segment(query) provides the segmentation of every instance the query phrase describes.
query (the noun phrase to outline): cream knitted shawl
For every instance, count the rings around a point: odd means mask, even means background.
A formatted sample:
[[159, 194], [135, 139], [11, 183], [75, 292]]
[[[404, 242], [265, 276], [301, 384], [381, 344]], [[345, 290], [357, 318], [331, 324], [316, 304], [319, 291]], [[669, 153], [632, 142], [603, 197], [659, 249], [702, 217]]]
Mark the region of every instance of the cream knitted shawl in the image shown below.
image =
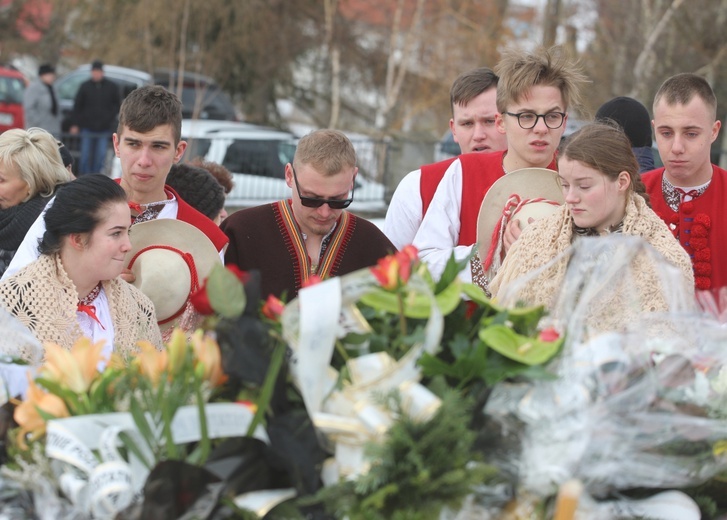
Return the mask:
[[[0, 283], [0, 305], [20, 320], [35, 336], [41, 343], [52, 342], [68, 349], [83, 335], [76, 316], [78, 297], [77, 290], [64, 269], [59, 254], [41, 256], [13, 276]], [[114, 326], [114, 351], [126, 357], [138, 351], [137, 340], [148, 340], [160, 350], [162, 345], [161, 335], [158, 327], [153, 304], [143, 293], [130, 284], [118, 278], [103, 282]], [[30, 356], [30, 352], [21, 351], [17, 355], [27, 360]]]
[[[489, 286], [492, 296], [502, 296], [507, 286], [515, 280], [544, 266], [560, 255], [560, 259], [522, 286], [517, 295], [519, 300], [530, 305], [544, 305], [550, 309], [563, 286], [569, 257], [561, 254], [569, 248], [573, 237], [572, 218], [568, 206], [563, 206], [559, 211], [530, 225], [509, 251], [502, 266]], [[650, 257], [642, 255], [630, 266], [635, 288], [625, 281], [615, 285], [607, 298], [590, 311], [599, 319], [599, 330], [620, 330], [628, 320], [632, 302], [628, 300], [634, 294], [638, 295], [642, 311], [669, 311], [669, 305], [664, 296], [657, 266]], [[665, 224], [647, 205], [640, 195], [631, 195], [628, 201], [622, 229], [623, 234], [640, 236], [667, 260], [683, 273], [684, 287], [690, 290], [694, 282], [692, 265], [688, 255], [673, 236]]]

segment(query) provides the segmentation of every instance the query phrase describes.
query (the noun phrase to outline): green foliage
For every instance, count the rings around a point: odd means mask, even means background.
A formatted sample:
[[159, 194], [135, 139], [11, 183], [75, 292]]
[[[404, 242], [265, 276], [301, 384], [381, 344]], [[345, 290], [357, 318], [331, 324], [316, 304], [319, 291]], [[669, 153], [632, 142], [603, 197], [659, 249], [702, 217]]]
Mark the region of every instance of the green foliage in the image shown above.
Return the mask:
[[472, 447], [476, 434], [468, 428], [471, 411], [471, 404], [457, 392], [450, 390], [445, 393], [442, 404], [430, 421], [418, 422], [406, 416], [396, 395], [388, 400], [397, 419], [382, 442], [368, 445], [366, 453], [372, 464], [370, 471], [353, 481], [346, 481], [320, 491], [319, 497], [338, 518], [361, 519], [433, 519], [444, 506], [457, 507], [474, 486], [491, 480], [497, 475], [494, 468], [473, 460]]

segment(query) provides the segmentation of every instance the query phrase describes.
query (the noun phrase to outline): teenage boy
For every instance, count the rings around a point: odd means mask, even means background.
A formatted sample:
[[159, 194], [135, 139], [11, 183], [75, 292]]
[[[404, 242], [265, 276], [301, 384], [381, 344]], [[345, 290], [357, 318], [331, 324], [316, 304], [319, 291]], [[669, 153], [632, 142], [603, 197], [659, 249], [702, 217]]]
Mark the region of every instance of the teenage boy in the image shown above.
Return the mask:
[[[484, 154], [464, 154], [451, 163], [440, 183], [414, 240], [414, 244], [435, 277], [440, 276], [447, 261], [453, 252], [458, 260], [469, 256], [477, 239], [477, 218], [485, 193], [496, 180], [511, 171], [528, 167], [556, 169], [555, 153], [565, 128], [568, 109], [580, 103], [579, 91], [586, 79], [562, 47], [548, 49], [541, 48], [533, 52], [513, 50], [506, 52], [494, 71], [498, 74], [496, 129], [507, 138], [507, 150]], [[473, 280], [486, 288], [481, 261], [476, 255], [460, 276], [465, 282]]]
[[[121, 107], [117, 132], [113, 136], [114, 150], [121, 163], [122, 174], [120, 183], [127, 193], [134, 223], [160, 218], [174, 218], [191, 224], [198, 228], [210, 239], [222, 255], [228, 239], [211, 220], [185, 202], [165, 182], [171, 166], [180, 160], [186, 148], [186, 142], [181, 140], [182, 105], [177, 96], [160, 86], [145, 86], [134, 90], [126, 98]], [[3, 280], [38, 257], [38, 240], [46, 230], [42, 213], [29, 230], [4, 275]]]
[[[507, 147], [505, 136], [496, 129], [495, 120], [497, 114], [496, 93], [498, 77], [490, 68], [482, 67], [463, 73], [453, 83], [450, 92], [451, 111], [450, 128], [455, 142], [459, 144], [462, 153], [481, 152], [485, 153], [503, 150]], [[383, 229], [387, 236], [398, 249], [411, 244], [437, 188], [445, 172], [455, 158], [451, 158], [435, 163], [426, 165], [407, 174], [397, 186], [387, 211]]]
[[664, 82], [656, 93], [653, 106], [653, 124], [657, 146], [664, 166], [642, 175], [654, 211], [662, 218], [691, 257], [694, 268], [696, 290], [716, 289], [727, 285], [727, 213], [727, 172], [710, 162], [710, 146], [717, 138], [722, 124], [717, 118], [717, 102], [713, 90], [705, 79], [694, 74], [682, 73], [671, 77]]

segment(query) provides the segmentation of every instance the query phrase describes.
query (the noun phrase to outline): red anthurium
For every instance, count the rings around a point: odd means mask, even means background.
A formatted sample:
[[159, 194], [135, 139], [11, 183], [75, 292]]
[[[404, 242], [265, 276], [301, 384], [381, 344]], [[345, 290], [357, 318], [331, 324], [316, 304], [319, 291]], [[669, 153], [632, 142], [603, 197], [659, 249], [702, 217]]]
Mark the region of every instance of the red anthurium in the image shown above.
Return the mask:
[[244, 284], [248, 282], [250, 275], [247, 271], [242, 270], [234, 264], [230, 264], [225, 266], [229, 271], [236, 275], [239, 280]]
[[262, 308], [262, 312], [264, 316], [272, 320], [278, 321], [283, 311], [285, 306], [283, 302], [279, 299], [273, 295], [269, 295], [267, 299]]
[[193, 306], [198, 313], [202, 315], [211, 315], [215, 313], [211, 306], [207, 292], [207, 285], [205, 280], [205, 284], [199, 289], [190, 295], [190, 301]]

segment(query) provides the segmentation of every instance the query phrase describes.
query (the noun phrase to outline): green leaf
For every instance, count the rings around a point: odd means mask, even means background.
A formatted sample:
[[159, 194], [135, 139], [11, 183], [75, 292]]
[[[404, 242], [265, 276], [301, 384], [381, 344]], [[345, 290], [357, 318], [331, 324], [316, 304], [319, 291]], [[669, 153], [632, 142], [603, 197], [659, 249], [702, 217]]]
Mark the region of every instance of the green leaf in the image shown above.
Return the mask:
[[123, 444], [127, 451], [134, 454], [142, 463], [146, 468], [151, 469], [153, 464], [147, 460], [145, 456], [141, 450], [128, 434], [122, 430], [118, 435]]
[[550, 342], [541, 341], [531, 337], [520, 335], [505, 325], [493, 325], [480, 330], [479, 338], [491, 348], [506, 357], [527, 365], [539, 365], [545, 363], [557, 354], [563, 342], [562, 338], [556, 341]]
[[459, 261], [455, 259], [454, 253], [453, 252], [446, 264], [442, 275], [436, 285], [434, 290], [435, 294], [438, 294], [447, 288], [456, 280], [459, 273], [466, 268], [469, 261], [474, 255], [477, 250], [476, 247], [473, 247], [470, 254], [465, 258]]
[[244, 310], [246, 303], [246, 297], [243, 285], [236, 275], [221, 265], [215, 265], [210, 273], [207, 282], [207, 292], [211, 307], [222, 316], [228, 318], [235, 318], [241, 315]]
[[[377, 310], [397, 315], [399, 314], [399, 305], [397, 293], [387, 291], [379, 287], [360, 297], [360, 302]], [[404, 299], [404, 315], [409, 318], [422, 319], [428, 318], [431, 313], [431, 300], [428, 296], [417, 293], [407, 293]], [[446, 315], [452, 312], [459, 305], [461, 281], [456, 280], [435, 296], [435, 300], [442, 314]]]
[[490, 349], [487, 354], [487, 363], [482, 375], [487, 385], [492, 386], [502, 381], [519, 376], [523, 376], [533, 380], [551, 380], [557, 377], [542, 366], [534, 366], [526, 365], [510, 359]]
[[150, 426], [145, 413], [142, 409], [137, 400], [132, 396], [130, 403], [130, 412], [138, 430], [152, 452], [156, 452], [157, 439]]

